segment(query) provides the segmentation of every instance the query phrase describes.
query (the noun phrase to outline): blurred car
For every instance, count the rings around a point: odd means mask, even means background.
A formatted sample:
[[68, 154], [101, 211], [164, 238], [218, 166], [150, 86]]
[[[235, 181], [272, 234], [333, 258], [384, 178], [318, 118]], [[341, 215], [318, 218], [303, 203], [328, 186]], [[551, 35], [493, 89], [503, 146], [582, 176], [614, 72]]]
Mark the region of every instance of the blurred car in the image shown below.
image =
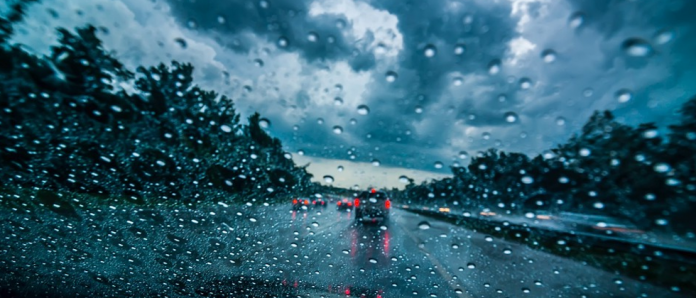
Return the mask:
[[327, 203], [323, 198], [317, 198], [313, 200], [312, 201], [312, 206], [321, 207], [325, 207]]
[[311, 205], [310, 206], [311, 203], [309, 199], [307, 198], [293, 198], [292, 203], [292, 209], [295, 210], [307, 210]]
[[353, 208], [353, 202], [346, 198], [340, 199], [342, 200], [337, 201], [337, 208], [340, 210], [349, 210]]
[[373, 190], [363, 192], [354, 200], [353, 204], [355, 208], [355, 220], [363, 222], [368, 221], [375, 222], [379, 221], [381, 222], [387, 220], [389, 216], [389, 212], [391, 208], [391, 203], [390, 199], [385, 192], [379, 191], [372, 189]]

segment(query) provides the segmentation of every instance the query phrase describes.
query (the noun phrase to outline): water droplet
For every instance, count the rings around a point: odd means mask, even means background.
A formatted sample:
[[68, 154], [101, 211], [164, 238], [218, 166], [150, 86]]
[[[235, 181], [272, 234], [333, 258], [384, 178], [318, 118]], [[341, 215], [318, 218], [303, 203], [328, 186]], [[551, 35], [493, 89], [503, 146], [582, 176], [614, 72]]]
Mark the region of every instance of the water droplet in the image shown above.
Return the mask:
[[463, 81], [464, 80], [460, 77], [458, 77], [453, 79], [453, 84], [454, 86], [458, 86], [462, 85]]
[[409, 178], [407, 176], [403, 175], [399, 177], [399, 182], [404, 184], [408, 184], [409, 182]]
[[186, 49], [187, 47], [187, 43], [185, 39], [181, 38], [175, 38], [174, 40], [177, 45], [183, 49]]
[[500, 72], [501, 68], [501, 61], [497, 59], [495, 59], [490, 62], [489, 61], [488, 68], [489, 74], [494, 75]]
[[385, 80], [390, 83], [396, 81], [396, 80], [398, 77], [397, 73], [393, 71], [387, 71], [385, 75]]
[[350, 124], [353, 125], [357, 124], [357, 120], [353, 118], [352, 117], [349, 121]]
[[468, 158], [468, 153], [465, 151], [460, 151], [458, 156], [459, 156], [460, 159], [464, 159]]
[[645, 130], [647, 131], [643, 132], [642, 136], [645, 138], [651, 139], [657, 137], [659, 133], [658, 132], [658, 131], [654, 129], [649, 129], [651, 130]]
[[226, 21], [225, 17], [221, 15], [218, 15], [217, 18], [217, 22], [220, 24], [224, 24]]
[[338, 172], [339, 171], [340, 172], [344, 171], [344, 167], [340, 165], [337, 167]]
[[526, 214], [525, 212], [525, 217], [528, 218], [532, 219], [533, 217], [534, 219], [535, 215], [533, 212], [527, 212]]
[[359, 105], [357, 108], [357, 110], [358, 114], [363, 115], [365, 115], [369, 114], [370, 110], [369, 110], [368, 106], [364, 105]]
[[667, 172], [671, 170], [671, 168], [668, 164], [664, 163], [656, 163], [653, 168], [656, 172], [663, 173]]
[[305, 151], [300, 149], [300, 150], [297, 151], [298, 155], [299, 155], [303, 156], [305, 153]]
[[277, 45], [278, 47], [283, 48], [287, 47], [289, 43], [288, 39], [284, 37], [279, 37], [277, 41]]
[[314, 42], [318, 41], [319, 37], [317, 33], [313, 32], [310, 32], [307, 36], [307, 40], [310, 42]]
[[452, 249], [458, 249], [459, 247], [459, 245], [457, 244], [453, 244], [451, 245]]
[[421, 230], [425, 230], [430, 229], [431, 226], [430, 225], [427, 221], [423, 221], [418, 224], [418, 228]]
[[253, 218], [249, 218], [250, 221], [253, 222], [257, 222], [257, 219], [256, 219], [252, 217]]
[[259, 1], [259, 6], [264, 9], [268, 8], [269, 5], [267, 1], [266, 0], [263, 0]]
[[583, 90], [583, 96], [586, 97], [591, 97], [594, 93], [593, 89], [589, 88], [585, 88], [587, 89]]
[[590, 155], [591, 153], [591, 151], [589, 149], [585, 148], [581, 148], [579, 151], [579, 155], [585, 157]]
[[333, 127], [333, 132], [336, 134], [341, 134], [343, 132], [343, 128], [342, 127], [337, 125]]
[[534, 182], [534, 179], [530, 176], [524, 176], [521, 178], [521, 182], [525, 184], [530, 184]]
[[220, 128], [223, 132], [228, 133], [229, 133], [233, 130], [232, 129], [230, 126], [226, 125], [221, 125]]
[[380, 161], [376, 159], [373, 159], [371, 162], [372, 165], [375, 166], [380, 166]]
[[560, 182], [558, 183], [565, 184], [569, 182], [569, 179], [566, 177], [563, 176], [559, 177], [558, 181]]
[[482, 133], [482, 137], [485, 141], [486, 140], [490, 139], [491, 135], [491, 134], [487, 132], [483, 132], [485, 133]]
[[598, 209], [602, 209], [604, 208], [604, 204], [601, 202], [595, 202], [593, 205], [594, 208]]
[[521, 89], [526, 90], [532, 87], [532, 81], [528, 78], [523, 78], [519, 80], [519, 85]]
[[512, 253], [513, 252], [509, 249], [505, 249], [504, 248], [503, 253], [508, 255]]
[[579, 12], [575, 12], [577, 13], [573, 13], [570, 17], [568, 23], [569, 26], [574, 29], [579, 27], [583, 24], [584, 20], [585, 17], [583, 13]]
[[324, 119], [322, 118], [317, 118], [317, 123], [321, 125], [322, 124], [324, 123]]
[[486, 236], [485, 235], [484, 240], [488, 242], [492, 242], [493, 240], [494, 239], [490, 236]]
[[263, 67], [264, 65], [264, 64], [263, 60], [259, 59], [255, 59], [254, 61], [254, 65], [258, 67]]
[[476, 267], [474, 263], [468, 263], [467, 266], [468, 269], [475, 269]]
[[543, 51], [542, 50], [541, 57], [545, 63], [552, 63], [556, 60], [557, 56], [556, 52], [555, 51], [550, 49], [547, 49]]
[[522, 288], [522, 292], [525, 293], [530, 293], [530, 289], [526, 288]]
[[334, 105], [339, 106], [343, 104], [343, 99], [340, 97], [335, 97], [334, 100]]
[[564, 126], [566, 123], [566, 119], [564, 117], [560, 116], [558, 117], [557, 117], [555, 121], [558, 126]]
[[505, 118], [505, 121], [509, 123], [512, 123], [517, 122], [518, 118], [517, 114], [513, 112], [508, 112], [504, 114]]
[[334, 182], [334, 178], [333, 177], [329, 175], [325, 175], [323, 178], [326, 183], [332, 183]]
[[197, 22], [195, 20], [191, 19], [192, 20], [188, 20], [186, 24], [189, 29], [193, 29], [197, 28]]
[[292, 159], [292, 157], [291, 153], [286, 152], [283, 156], [284, 156], [284, 158], [288, 159]]
[[433, 45], [429, 44], [424, 48], [423, 52], [426, 57], [430, 58], [436, 55], [437, 51], [436, 47]]
[[437, 169], [439, 169], [443, 168], [443, 163], [438, 161], [434, 163], [434, 167]]
[[298, 245], [297, 244], [293, 242], [293, 243], [290, 244], [292, 248], [293, 247], [298, 247]]
[[374, 258], [369, 258], [369, 262], [375, 264], [377, 263], [377, 260]]
[[260, 127], [265, 129], [269, 128], [271, 124], [270, 120], [269, 120], [265, 118], [261, 118], [259, 121], [259, 125]]
[[454, 53], [456, 55], [461, 55], [465, 53], [466, 49], [465, 45], [461, 44], [457, 44], [456, 46], [455, 44]]
[[667, 30], [662, 30], [657, 32], [654, 39], [657, 44], [665, 44], [673, 40], [675, 35], [673, 31]]
[[626, 89], [622, 89], [618, 91], [617, 91], [615, 95], [616, 98], [619, 103], [625, 103], [631, 100], [633, 96], [632, 92], [630, 90]]
[[420, 106], [416, 106], [414, 110], [415, 113], [420, 114], [423, 112], [423, 108]]
[[623, 42], [621, 46], [625, 53], [630, 56], [639, 57], [645, 57], [650, 55], [653, 51], [652, 46], [646, 41], [642, 39], [638, 38], [629, 38]]

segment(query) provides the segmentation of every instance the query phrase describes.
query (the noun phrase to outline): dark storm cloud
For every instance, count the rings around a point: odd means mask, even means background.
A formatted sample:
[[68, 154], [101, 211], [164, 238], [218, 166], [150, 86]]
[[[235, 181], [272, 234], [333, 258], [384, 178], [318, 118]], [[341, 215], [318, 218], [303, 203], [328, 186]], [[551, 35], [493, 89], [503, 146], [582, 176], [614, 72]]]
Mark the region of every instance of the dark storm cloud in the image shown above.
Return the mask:
[[214, 35], [227, 47], [237, 51], [245, 52], [256, 46], [243, 33], [252, 32], [256, 35], [261, 36], [276, 44], [282, 39], [288, 44], [282, 48], [288, 51], [299, 51], [308, 62], [330, 60], [347, 60], [356, 71], [369, 70], [374, 64], [374, 58], [371, 54], [358, 51], [356, 47], [356, 41], [343, 33], [351, 26], [342, 15], [330, 14], [323, 14], [311, 17], [308, 13], [311, 1], [305, 0], [256, 1], [236, 0], [229, 1], [207, 0], [190, 1], [186, 0], [170, 0], [173, 13], [181, 23], [185, 24], [190, 28], [206, 31]]

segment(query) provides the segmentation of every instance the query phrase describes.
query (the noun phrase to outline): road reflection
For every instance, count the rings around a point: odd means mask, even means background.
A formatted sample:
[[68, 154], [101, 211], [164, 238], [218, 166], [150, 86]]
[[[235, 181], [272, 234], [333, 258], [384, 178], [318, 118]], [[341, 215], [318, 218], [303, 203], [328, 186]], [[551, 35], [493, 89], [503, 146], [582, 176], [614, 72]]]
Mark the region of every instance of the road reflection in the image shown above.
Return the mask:
[[389, 249], [390, 235], [388, 231], [383, 229], [379, 226], [355, 224], [350, 234], [351, 240], [351, 259], [354, 265], [366, 270], [387, 267], [390, 265], [389, 254]]

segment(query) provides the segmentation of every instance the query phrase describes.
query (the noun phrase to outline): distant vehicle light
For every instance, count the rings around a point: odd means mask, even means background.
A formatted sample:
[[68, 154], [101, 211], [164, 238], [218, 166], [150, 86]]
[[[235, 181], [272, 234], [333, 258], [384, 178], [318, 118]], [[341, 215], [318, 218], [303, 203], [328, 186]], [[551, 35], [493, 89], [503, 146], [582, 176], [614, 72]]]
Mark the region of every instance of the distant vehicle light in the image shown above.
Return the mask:
[[430, 208], [428, 207], [422, 207], [423, 210], [430, 210]]
[[313, 199], [312, 204], [316, 204], [316, 200], [314, 200]]
[[297, 199], [293, 199], [292, 203], [294, 204], [294, 205], [298, 203], [298, 200]]
[[494, 212], [480, 212], [480, 215], [485, 216], [495, 216], [498, 215]]
[[337, 206], [341, 206], [342, 202], [340, 201], [338, 201], [337, 204]]
[[309, 205], [309, 200], [305, 200], [304, 203], [305, 205]]
[[551, 218], [551, 216], [547, 215], [537, 215], [537, 219], [550, 220]]
[[373, 189], [371, 189], [371, 193], [374, 193], [372, 194], [376, 193], [376, 191], [373, 187]]
[[360, 203], [360, 202], [359, 198], [355, 198], [354, 202], [354, 206], [357, 207], [359, 207]]
[[385, 203], [385, 207], [386, 209], [390, 209], [391, 205], [391, 204], [390, 200], [386, 200]]
[[450, 208], [439, 208], [439, 210], [438, 208], [439, 212], [448, 213], [450, 212]]
[[402, 205], [402, 208], [404, 209], [408, 209], [411, 207], [408, 205]]

